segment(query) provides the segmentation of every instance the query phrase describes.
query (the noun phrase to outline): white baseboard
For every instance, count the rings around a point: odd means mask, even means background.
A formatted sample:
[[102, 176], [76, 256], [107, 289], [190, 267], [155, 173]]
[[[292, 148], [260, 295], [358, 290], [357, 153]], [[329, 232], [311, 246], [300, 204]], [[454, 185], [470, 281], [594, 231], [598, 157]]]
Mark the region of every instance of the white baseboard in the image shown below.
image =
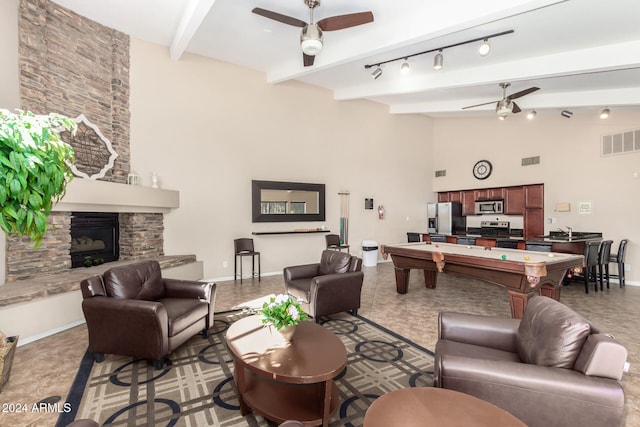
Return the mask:
[[18, 341], [17, 347], [19, 347], [49, 336], [53, 335], [83, 324], [86, 323], [85, 320], [78, 320], [78, 321], [67, 324], [41, 333], [24, 338], [21, 337]]

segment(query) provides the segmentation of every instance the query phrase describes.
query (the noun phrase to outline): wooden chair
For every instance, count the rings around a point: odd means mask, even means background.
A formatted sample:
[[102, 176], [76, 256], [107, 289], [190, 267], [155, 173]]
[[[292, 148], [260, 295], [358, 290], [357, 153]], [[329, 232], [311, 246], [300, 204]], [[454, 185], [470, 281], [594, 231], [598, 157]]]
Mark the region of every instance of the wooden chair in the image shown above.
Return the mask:
[[259, 282], [261, 278], [261, 273], [260, 252], [254, 251], [254, 246], [253, 239], [249, 238], [240, 238], [234, 240], [235, 257], [234, 260], [234, 281], [237, 280], [237, 261], [240, 257], [240, 279], [241, 285], [243, 278], [243, 257], [248, 256], [252, 256], [252, 278], [256, 276], [255, 269], [255, 259], [257, 256], [258, 262], [258, 273], [257, 275]]
[[350, 252], [350, 245], [341, 244], [339, 235], [335, 234], [329, 234], [325, 236], [326, 242], [326, 249], [342, 251], [342, 249], [346, 249], [349, 254]]

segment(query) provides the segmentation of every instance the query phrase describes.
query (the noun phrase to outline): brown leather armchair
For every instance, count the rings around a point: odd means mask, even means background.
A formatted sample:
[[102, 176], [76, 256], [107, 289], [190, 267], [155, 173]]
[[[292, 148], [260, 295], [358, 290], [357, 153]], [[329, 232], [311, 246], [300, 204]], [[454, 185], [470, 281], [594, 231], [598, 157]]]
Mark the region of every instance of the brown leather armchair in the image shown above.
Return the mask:
[[319, 321], [317, 317], [350, 310], [355, 315], [360, 307], [361, 299], [361, 292], [363, 281], [362, 262], [360, 258], [342, 252], [331, 250], [323, 250], [320, 263], [311, 264], [288, 267], [284, 268], [285, 289], [288, 294], [300, 300], [305, 312]]
[[603, 333], [583, 317], [557, 301], [543, 296], [535, 296], [529, 300], [522, 319], [498, 318], [478, 315], [442, 312], [439, 317], [439, 339], [436, 346], [434, 373], [434, 386], [467, 393], [503, 408], [531, 427], [576, 426], [620, 426], [623, 420], [625, 396], [620, 382], [628, 351], [610, 335]]
[[95, 276], [81, 281], [81, 289], [83, 297], [82, 307], [87, 325], [89, 337], [89, 349], [98, 363], [104, 361], [104, 353], [122, 355], [152, 360], [156, 369], [163, 367], [165, 357], [195, 334], [202, 333], [204, 337], [208, 337], [208, 331], [213, 325], [216, 284], [210, 283], [162, 278], [160, 266], [157, 261], [147, 261], [108, 269], [102, 276]]

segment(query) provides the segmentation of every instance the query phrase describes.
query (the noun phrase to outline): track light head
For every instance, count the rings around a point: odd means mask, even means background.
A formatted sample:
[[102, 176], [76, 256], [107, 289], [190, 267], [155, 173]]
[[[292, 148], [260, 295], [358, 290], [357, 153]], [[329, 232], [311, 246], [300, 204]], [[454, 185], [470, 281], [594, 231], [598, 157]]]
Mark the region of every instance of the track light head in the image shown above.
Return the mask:
[[434, 59], [434, 63], [433, 68], [436, 70], [440, 70], [443, 66], [443, 57], [441, 49], [435, 56]]
[[401, 66], [401, 73], [404, 74], [408, 74], [410, 71], [410, 65], [405, 59], [405, 61]]
[[502, 114], [498, 116], [498, 119], [504, 121], [506, 118], [506, 114]]
[[383, 73], [382, 69], [378, 66], [371, 74], [371, 75], [374, 80], [379, 78]]
[[600, 115], [600, 118], [603, 119], [607, 119], [609, 117], [610, 111], [608, 108], [604, 108], [606, 109], [603, 109]]
[[537, 114], [536, 110], [531, 110], [527, 115], [527, 119], [532, 120], [537, 116]]
[[561, 112], [561, 116], [562, 116], [569, 119], [570, 118], [571, 118], [573, 114], [574, 113], [568, 110], [564, 110]]
[[480, 46], [478, 50], [479, 54], [484, 57], [485, 56], [486, 56], [490, 53], [491, 49], [491, 45], [489, 44], [488, 39], [484, 39], [483, 43]]

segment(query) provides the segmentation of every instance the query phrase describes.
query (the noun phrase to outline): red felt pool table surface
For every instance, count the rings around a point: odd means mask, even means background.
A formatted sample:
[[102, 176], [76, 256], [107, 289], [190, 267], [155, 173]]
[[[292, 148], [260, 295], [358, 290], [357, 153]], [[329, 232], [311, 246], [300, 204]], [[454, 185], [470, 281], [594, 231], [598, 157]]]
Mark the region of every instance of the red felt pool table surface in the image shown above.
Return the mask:
[[415, 243], [384, 245], [380, 248], [384, 257], [391, 256], [395, 270], [397, 292], [403, 294], [408, 292], [409, 273], [411, 269], [423, 269], [426, 288], [435, 288], [438, 272], [453, 273], [483, 280], [507, 288], [510, 300], [512, 317], [521, 318], [529, 298], [539, 293], [559, 300], [562, 281], [568, 269], [581, 269], [584, 265], [584, 257], [580, 255], [550, 252], [542, 252], [500, 248], [486, 248], [482, 246], [472, 246], [444, 243], [430, 243], [419, 242]]

